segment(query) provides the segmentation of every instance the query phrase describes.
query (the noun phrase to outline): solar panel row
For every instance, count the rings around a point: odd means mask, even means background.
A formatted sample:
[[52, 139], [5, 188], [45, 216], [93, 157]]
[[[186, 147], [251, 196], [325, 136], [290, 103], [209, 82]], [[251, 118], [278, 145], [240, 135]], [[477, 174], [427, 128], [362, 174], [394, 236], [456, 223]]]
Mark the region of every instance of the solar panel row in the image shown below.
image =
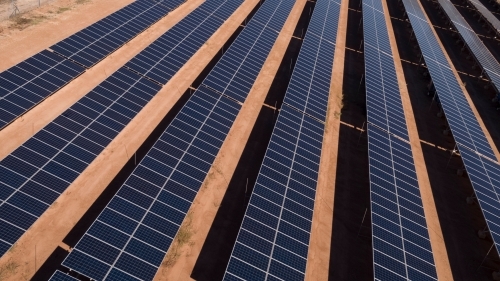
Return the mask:
[[247, 25], [244, 30], [238, 37], [202, 83], [202, 86], [229, 97], [240, 102], [244, 102], [267, 56], [293, 5], [296, 1], [272, 0], [266, 0], [265, 5], [262, 6]]
[[454, 5], [448, 0], [439, 0], [439, 2], [455, 27], [486, 73], [499, 93], [500, 93], [500, 65], [498, 62], [471, 27], [460, 14]]
[[[78, 102], [7, 157], [0, 161], [0, 255], [4, 254], [34, 222], [102, 151], [111, 141], [150, 100], [158, 92], [161, 87], [145, 78], [125, 68], [121, 68]], [[183, 64], [189, 59], [185, 57]]]
[[403, 2], [427, 66], [435, 87], [455, 141], [492, 159], [496, 159], [492, 149], [489, 144], [464, 94], [438, 41], [417, 0], [403, 0]]
[[500, 20], [487, 8], [479, 1], [477, 0], [468, 0], [482, 15], [491, 25], [496, 31], [496, 32], [500, 33]]
[[174, 6], [180, 5], [185, 0], [172, 0], [164, 1], [140, 0], [132, 3], [84, 29], [50, 47], [54, 51], [88, 68], [92, 66], [129, 41], [170, 12], [171, 8], [164, 5], [163, 3]]
[[314, 13], [310, 21], [290, 82], [284, 99], [284, 103], [324, 122], [326, 116], [334, 52], [335, 48], [331, 45], [335, 43], [337, 32], [337, 20], [339, 17], [339, 1], [319, 1], [316, 4]]
[[491, 160], [464, 146], [458, 144], [458, 147], [465, 165], [468, 176], [471, 182], [488, 227], [498, 253], [500, 253], [500, 185], [500, 164], [496, 161]]
[[339, 1], [319, 0], [316, 4], [285, 97], [284, 103], [281, 109], [241, 226], [223, 280], [304, 280], [306, 266], [321, 152], [332, 70], [340, 7]]
[[[128, 279], [126, 280], [152, 279], [156, 273], [207, 174], [241, 107], [239, 103], [206, 87], [203, 82], [144, 158], [83, 237], [64, 261], [63, 265], [90, 278], [102, 280]], [[278, 36], [277, 32], [273, 31], [273, 36], [264, 37], [269, 41], [264, 44], [262, 39], [268, 26], [252, 20], [237, 38], [215, 67], [221, 64], [225, 66], [229, 65], [228, 61], [235, 60], [237, 69], [251, 69], [258, 73]], [[286, 1], [267, 0], [259, 9], [256, 14], [272, 11], [274, 15], [286, 18], [293, 5]], [[249, 76], [246, 72], [236, 71], [232, 79], [226, 82], [225, 88], [235, 87], [239, 80], [252, 85], [257, 76]], [[243, 42], [256, 42], [239, 57], [234, 57], [234, 46], [241, 46]], [[277, 30], [281, 30], [284, 20], [271, 27]], [[265, 57], [258, 62], [250, 56]], [[265, 24], [273, 22], [275, 16], [271, 16]], [[209, 73], [208, 77], [216, 77], [214, 70]]]
[[365, 76], [367, 107], [367, 118], [368, 122], [391, 134], [394, 134], [406, 140], [409, 140], [404, 112], [402, 105], [393, 57], [383, 10], [380, 0], [369, 0], [363, 2], [364, 52], [365, 50]]
[[384, 13], [382, 0], [363, 0], [363, 9], [366, 97], [367, 101], [369, 174], [370, 178], [373, 258], [375, 280], [438, 280], [434, 261], [413, 158], [395, 67], [393, 55], [389, 39], [389, 33]]
[[318, 175], [324, 129], [323, 123], [286, 105], [282, 107], [254, 188], [223, 280], [303, 280], [305, 273]]
[[374, 270], [375, 280], [437, 280], [437, 276], [420, 192], [416, 175], [411, 146], [408, 142], [392, 134], [386, 132], [368, 123], [368, 137], [372, 224], [372, 237]]
[[201, 87], [190, 99], [110, 202], [91, 227], [65, 260], [62, 265], [96, 280], [113, 279], [127, 273], [141, 280], [152, 280], [162, 262], [164, 256], [177, 232], [217, 154], [241, 106], [223, 96]]
[[[166, 0], [162, 1], [142, 0], [136, 1], [114, 13], [71, 36], [50, 47], [54, 52], [45, 50], [9, 69], [0, 74], [0, 129], [28, 111], [46, 98], [83, 73], [86, 67], [90, 67], [104, 58], [167, 14], [171, 10], [181, 4], [185, 0]], [[71, 58], [72, 61], [63, 58]]]
[[372, 223], [372, 239], [375, 280], [437, 280], [436, 270], [427, 227], [410, 144], [407, 142], [368, 123], [368, 150], [370, 166], [370, 180]]
[[12, 153], [0, 161], [0, 254], [3, 255], [56, 199], [102, 151], [130, 121], [151, 99], [161, 87], [136, 74], [124, 69], [120, 69], [97, 87], [36, 134]]
[[444, 111], [474, 190], [485, 218], [498, 252], [500, 253], [500, 236], [498, 210], [500, 210], [500, 204], [498, 188], [499, 184], [498, 172], [500, 171], [500, 166], [497, 162], [489, 159], [496, 159], [492, 149], [488, 142], [461, 89], [440, 46], [437, 38], [432, 31], [430, 24], [427, 20], [422, 9], [416, 0], [402, 0], [409, 18], [435, 86]]
[[0, 74], [0, 129], [1, 129], [53, 93], [84, 72], [84, 68], [65, 59], [49, 51], [45, 50], [37, 54]]
[[[462, 157], [469, 178], [471, 182], [491, 235], [495, 244], [497, 250], [500, 254], [500, 218], [498, 214], [500, 210], [500, 190], [497, 189], [500, 185], [500, 164], [490, 158], [485, 157], [477, 152], [457, 141], [457, 145]], [[440, 0], [439, 2], [452, 22], [479, 62], [498, 90], [500, 90], [500, 66], [496, 60], [464, 19], [459, 13], [452, 3], [446, 0]], [[475, 1], [471, 1], [476, 7], [487, 19], [491, 20], [492, 24], [499, 26], [500, 22], [482, 4]], [[489, 19], [490, 14], [493, 20]]]
[[206, 1], [182, 20], [154, 42], [138, 55], [128, 62], [125, 66], [129, 69], [148, 77], [164, 85], [178, 70], [183, 63], [192, 56], [238, 7], [241, 1], [225, 1], [216, 3], [212, 1]]

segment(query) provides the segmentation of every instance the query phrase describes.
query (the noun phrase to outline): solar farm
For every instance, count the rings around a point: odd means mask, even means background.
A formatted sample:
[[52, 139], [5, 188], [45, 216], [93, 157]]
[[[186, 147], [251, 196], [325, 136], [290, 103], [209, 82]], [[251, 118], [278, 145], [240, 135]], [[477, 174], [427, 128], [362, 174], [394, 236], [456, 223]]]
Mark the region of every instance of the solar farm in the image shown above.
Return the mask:
[[0, 280], [88, 281], [93, 280], [256, 280], [389, 280], [454, 280], [473, 281], [500, 280], [500, 43], [500, 2], [488, 0], [87, 0], [78, 10], [0, 38]]

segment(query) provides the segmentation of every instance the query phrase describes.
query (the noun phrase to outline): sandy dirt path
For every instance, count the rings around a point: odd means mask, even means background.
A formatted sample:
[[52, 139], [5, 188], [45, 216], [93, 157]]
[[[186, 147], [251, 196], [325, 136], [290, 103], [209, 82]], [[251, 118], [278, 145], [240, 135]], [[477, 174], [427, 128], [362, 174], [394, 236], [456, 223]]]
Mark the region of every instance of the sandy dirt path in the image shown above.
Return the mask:
[[312, 227], [308, 254], [305, 280], [309, 281], [322, 280], [328, 280], [331, 249], [331, 244], [334, 210], [335, 182], [336, 180], [340, 125], [340, 116], [342, 108], [345, 53], [348, 12], [348, 0], [343, 0], [341, 4], [333, 65], [329, 99], [328, 104], [327, 116], [323, 141], [319, 172], [313, 216]]
[[383, 1], [384, 13], [389, 34], [389, 38], [393, 54], [398, 82], [410, 140], [421, 196], [428, 229], [437, 272], [439, 280], [448, 281], [453, 280], [451, 269], [439, 219], [424, 158], [420, 140], [412, 107], [403, 70], [402, 64], [397, 46], [394, 32], [386, 1]]
[[[260, 72], [227, 137], [190, 209], [188, 217], [184, 221], [181, 227], [184, 233], [189, 232], [189, 240], [178, 247], [174, 245], [170, 248], [164, 261], [171, 265], [160, 268], [154, 281], [167, 280], [183, 280], [193, 280], [190, 276], [197, 260], [220, 205], [254, 125], [288, 46], [307, 0], [297, 0], [278, 38]], [[171, 259], [175, 251], [178, 255], [172, 263]], [[252, 0], [252, 3], [257, 3], [257, 0]], [[176, 241], [180, 240], [177, 234]]]

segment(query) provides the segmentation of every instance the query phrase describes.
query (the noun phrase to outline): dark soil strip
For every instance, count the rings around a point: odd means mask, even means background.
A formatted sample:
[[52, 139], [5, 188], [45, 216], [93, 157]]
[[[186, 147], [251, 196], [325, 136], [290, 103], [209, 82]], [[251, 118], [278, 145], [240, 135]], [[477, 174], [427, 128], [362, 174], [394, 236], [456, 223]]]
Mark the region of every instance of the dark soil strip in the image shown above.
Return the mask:
[[[329, 280], [373, 280], [373, 271], [371, 238], [370, 197], [367, 140], [366, 133], [341, 124], [339, 135], [339, 142], [335, 191], [333, 226], [329, 274]], [[362, 13], [361, 0], [350, 0], [349, 6], [346, 45], [345, 64], [343, 83], [344, 105], [341, 116], [341, 121], [359, 128], [366, 127], [364, 123], [366, 119], [366, 98], [364, 80], [364, 57], [362, 43], [363, 38]]]

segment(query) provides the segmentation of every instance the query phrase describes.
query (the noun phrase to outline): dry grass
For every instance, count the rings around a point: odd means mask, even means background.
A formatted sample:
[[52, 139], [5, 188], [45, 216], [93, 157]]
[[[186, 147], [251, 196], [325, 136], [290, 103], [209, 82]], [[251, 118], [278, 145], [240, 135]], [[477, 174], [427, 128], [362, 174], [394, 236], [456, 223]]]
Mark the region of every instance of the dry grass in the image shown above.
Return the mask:
[[0, 281], [5, 279], [15, 273], [16, 273], [17, 269], [19, 266], [19, 265], [11, 261], [8, 262], [8, 263], [1, 267], [0, 268]]
[[[344, 94], [342, 94], [337, 96], [338, 104], [338, 110], [335, 110], [333, 114], [336, 119], [340, 119], [341, 115], [341, 110], [343, 109], [344, 105], [343, 98], [344, 100]], [[327, 114], [328, 116], [329, 107], [327, 110]], [[326, 125], [325, 127], [327, 127]]]
[[71, 9], [70, 7], [59, 7], [56, 11], [57, 14], [60, 14], [67, 11]]
[[192, 246], [194, 242], [191, 241], [191, 238], [194, 233], [191, 226], [192, 224], [192, 213], [189, 211], [171, 246], [165, 259], [162, 264], [162, 267], [165, 269], [171, 268], [177, 261], [182, 254], [181, 250], [184, 245], [188, 245]]
[[35, 25], [45, 20], [48, 17], [41, 15], [34, 15], [28, 16], [24, 14], [19, 14], [9, 19], [12, 23], [10, 27], [17, 29], [22, 30], [30, 26]]

